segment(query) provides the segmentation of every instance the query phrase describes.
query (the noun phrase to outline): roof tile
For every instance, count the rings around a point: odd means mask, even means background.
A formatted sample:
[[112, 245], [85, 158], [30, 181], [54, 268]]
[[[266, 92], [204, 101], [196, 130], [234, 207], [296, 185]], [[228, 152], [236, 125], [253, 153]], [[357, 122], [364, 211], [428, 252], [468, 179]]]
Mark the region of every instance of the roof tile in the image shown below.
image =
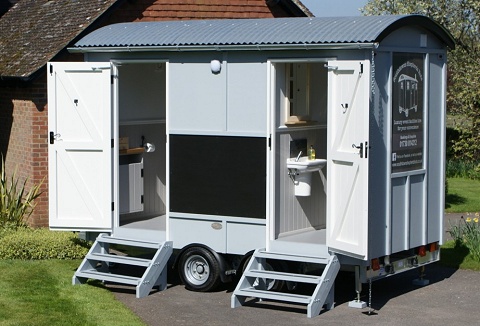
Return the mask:
[[27, 77], [43, 66], [46, 62], [52, 58], [110, 7], [117, 0], [71, 0], [67, 1], [61, 0], [23, 0], [16, 3], [0, 20], [0, 77]]

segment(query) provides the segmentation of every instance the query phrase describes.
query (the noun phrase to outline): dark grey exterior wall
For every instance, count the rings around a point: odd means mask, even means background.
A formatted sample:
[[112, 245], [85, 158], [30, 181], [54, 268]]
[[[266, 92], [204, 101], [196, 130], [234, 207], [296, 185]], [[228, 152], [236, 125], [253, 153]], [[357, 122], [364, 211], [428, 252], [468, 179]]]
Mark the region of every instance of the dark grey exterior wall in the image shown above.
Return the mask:
[[[370, 171], [376, 171], [369, 176], [369, 236], [374, 238], [369, 240], [369, 258], [379, 257], [434, 242], [442, 242], [444, 197], [445, 142], [446, 48], [436, 37], [421, 28], [413, 27], [406, 27], [392, 33], [381, 43], [374, 56], [374, 80], [371, 97], [371, 112], [370, 141], [372, 146], [370, 160]], [[424, 74], [425, 97], [424, 102], [424, 172], [414, 171], [392, 174], [391, 168], [392, 96], [392, 79], [395, 72], [392, 69], [392, 60], [394, 53], [420, 53], [425, 57]]]

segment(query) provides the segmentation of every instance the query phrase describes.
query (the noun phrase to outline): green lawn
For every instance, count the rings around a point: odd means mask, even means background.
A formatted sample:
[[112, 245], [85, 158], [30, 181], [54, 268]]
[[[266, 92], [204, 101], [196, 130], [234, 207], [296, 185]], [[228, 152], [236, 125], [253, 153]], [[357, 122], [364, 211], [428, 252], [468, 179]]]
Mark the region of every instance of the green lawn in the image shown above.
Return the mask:
[[[469, 212], [471, 213], [480, 212], [480, 181], [463, 178], [448, 178], [448, 192], [446, 196], [446, 212], [451, 213], [464, 213]], [[475, 261], [469, 253], [469, 250], [465, 247], [455, 247], [454, 241], [447, 241], [441, 248], [441, 259], [440, 263], [446, 266], [457, 268], [475, 270], [480, 271], [480, 262]]]
[[480, 262], [474, 260], [470, 254], [469, 256], [469, 250], [465, 247], [455, 247], [454, 241], [448, 241], [441, 246], [440, 264], [449, 267], [464, 269], [468, 269], [478, 271], [480, 271]]
[[57, 260], [35, 261], [7, 260], [0, 260], [0, 325], [67, 325], [72, 326], [79, 325], [145, 325], [142, 321], [120, 302], [116, 300], [110, 291], [102, 287], [100, 282], [92, 283], [99, 286], [71, 286], [71, 277], [81, 261]]
[[448, 178], [448, 193], [446, 196], [446, 212], [451, 213], [478, 212], [480, 212], [480, 181], [462, 178]]

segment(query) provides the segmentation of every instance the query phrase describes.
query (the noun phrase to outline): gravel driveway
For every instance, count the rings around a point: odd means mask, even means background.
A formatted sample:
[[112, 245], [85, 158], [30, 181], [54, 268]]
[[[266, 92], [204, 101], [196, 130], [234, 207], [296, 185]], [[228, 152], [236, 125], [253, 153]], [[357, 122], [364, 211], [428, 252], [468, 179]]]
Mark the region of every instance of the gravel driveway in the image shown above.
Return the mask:
[[[230, 284], [215, 292], [201, 293], [188, 291], [174, 279], [170, 281], [169, 287], [166, 291], [153, 293], [144, 299], [136, 299], [134, 288], [117, 285], [108, 285], [118, 299], [144, 320], [147, 325], [306, 325], [435, 325], [476, 325], [480, 323], [480, 310], [478, 306], [480, 298], [480, 273], [476, 272], [442, 267], [437, 264], [433, 264], [426, 267], [426, 277], [431, 282], [427, 286], [419, 287], [412, 285], [411, 281], [417, 277], [417, 271], [411, 271], [372, 283], [371, 308], [359, 309], [348, 308], [348, 302], [355, 296], [353, 275], [349, 273], [340, 273], [336, 281], [335, 294], [336, 307], [332, 310], [310, 319], [306, 317], [306, 310], [304, 306], [266, 302], [256, 303], [234, 309], [230, 309], [230, 297], [235, 285]], [[447, 214], [445, 220], [447, 230], [450, 222], [455, 223], [462, 214]], [[364, 286], [362, 300], [369, 302], [368, 286]]]

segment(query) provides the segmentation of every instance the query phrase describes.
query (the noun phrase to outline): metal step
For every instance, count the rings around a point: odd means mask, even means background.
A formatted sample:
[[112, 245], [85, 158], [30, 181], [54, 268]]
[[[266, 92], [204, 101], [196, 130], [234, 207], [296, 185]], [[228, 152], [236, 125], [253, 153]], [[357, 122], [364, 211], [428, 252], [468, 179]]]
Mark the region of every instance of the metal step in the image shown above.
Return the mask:
[[243, 272], [246, 277], [265, 278], [265, 279], [282, 280], [292, 282], [304, 283], [315, 284], [319, 284], [321, 281], [321, 277], [313, 275], [299, 274], [288, 273], [275, 271], [259, 270], [251, 270]]
[[97, 253], [91, 253], [86, 255], [86, 259], [97, 260], [95, 261], [103, 262], [123, 264], [131, 265], [136, 266], [148, 267], [152, 260], [140, 258], [125, 256], [121, 256], [109, 254]]
[[[161, 291], [167, 288], [167, 264], [173, 250], [173, 242], [167, 241], [160, 243], [145, 241], [119, 238], [103, 234], [99, 235], [75, 273], [72, 279], [72, 284], [79, 284], [84, 283], [89, 279], [94, 279], [136, 286], [136, 297], [139, 298], [147, 296], [153, 287], [158, 286]], [[116, 244], [133, 247], [156, 249], [154, 256], [150, 259], [141, 258], [109, 254], [108, 250], [109, 244]], [[145, 268], [141, 277], [136, 277], [115, 273], [109, 273], [109, 263], [115, 263]]]
[[258, 290], [252, 287], [243, 289], [234, 292], [235, 295], [247, 297], [251, 297], [263, 299], [282, 301], [294, 303], [307, 304], [311, 302], [311, 296], [302, 295], [290, 293], [279, 292], [275, 292], [263, 290]]
[[98, 242], [113, 244], [116, 244], [128, 246], [145, 248], [156, 249], [160, 248], [161, 244], [161, 243], [146, 241], [127, 239], [122, 238], [118, 238], [106, 235], [100, 235], [97, 239]]
[[102, 272], [95, 270], [86, 270], [84, 271], [76, 272], [74, 276], [89, 279], [97, 279], [97, 280], [113, 282], [118, 283], [132, 285], [137, 285], [142, 278], [137, 277], [133, 277], [124, 275], [114, 274]]
[[[266, 252], [265, 249], [257, 249], [253, 254], [231, 297], [231, 307], [234, 308], [243, 305], [248, 297], [288, 302], [293, 303], [306, 304], [307, 317], [311, 318], [319, 314], [325, 305], [327, 309], [332, 309], [334, 305], [334, 281], [339, 270], [340, 266], [338, 259], [334, 254], [327, 257], [314, 257], [273, 252]], [[267, 260], [302, 262], [325, 265], [321, 276], [282, 272], [276, 271], [266, 270]], [[265, 282], [258, 282], [259, 286], [255, 288], [256, 279], [280, 280], [290, 282], [305, 283], [316, 284], [311, 295], [302, 295], [280, 292], [269, 291], [265, 290]]]
[[329, 257], [316, 257], [296, 255], [292, 255], [280, 253], [263, 251], [264, 250], [256, 252], [255, 257], [269, 259], [280, 260], [284, 260], [298, 262], [302, 262], [327, 265], [328, 261], [329, 261]]

